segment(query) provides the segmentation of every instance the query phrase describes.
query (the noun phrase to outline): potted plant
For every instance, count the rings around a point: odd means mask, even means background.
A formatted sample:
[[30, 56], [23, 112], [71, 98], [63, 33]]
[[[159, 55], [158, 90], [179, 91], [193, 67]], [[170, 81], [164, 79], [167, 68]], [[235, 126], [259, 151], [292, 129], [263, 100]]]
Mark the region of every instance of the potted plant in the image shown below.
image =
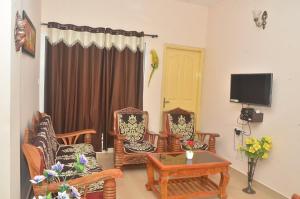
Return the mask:
[[245, 146], [240, 146], [240, 151], [245, 153], [245, 154], [248, 158], [248, 185], [247, 187], [243, 189], [243, 191], [250, 194], [254, 194], [257, 193], [253, 190], [252, 186], [253, 178], [257, 162], [260, 159], [266, 159], [269, 157], [269, 153], [272, 147], [272, 138], [269, 136], [265, 136], [260, 139], [259, 139], [252, 137], [246, 139]]

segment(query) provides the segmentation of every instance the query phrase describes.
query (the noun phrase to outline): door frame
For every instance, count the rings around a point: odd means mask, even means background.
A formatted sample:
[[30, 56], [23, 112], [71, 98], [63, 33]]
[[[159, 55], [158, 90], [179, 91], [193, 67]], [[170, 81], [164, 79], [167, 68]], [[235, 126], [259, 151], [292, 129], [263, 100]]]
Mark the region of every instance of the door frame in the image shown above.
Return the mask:
[[162, 119], [163, 107], [163, 101], [165, 90], [166, 66], [166, 57], [167, 49], [173, 49], [191, 51], [195, 51], [200, 53], [201, 55], [200, 60], [200, 64], [199, 66], [200, 68], [198, 76], [198, 83], [197, 88], [198, 91], [196, 95], [196, 107], [195, 118], [194, 118], [196, 122], [196, 130], [200, 130], [200, 103], [202, 91], [202, 78], [204, 63], [204, 56], [205, 52], [204, 48], [193, 47], [189, 46], [185, 46], [176, 44], [171, 44], [167, 43], [164, 45], [163, 60], [163, 67], [162, 76], [163, 74], [162, 81], [161, 93], [160, 112], [161, 112], [160, 117], [160, 122], [161, 130], [163, 130], [162, 123], [163, 117]]

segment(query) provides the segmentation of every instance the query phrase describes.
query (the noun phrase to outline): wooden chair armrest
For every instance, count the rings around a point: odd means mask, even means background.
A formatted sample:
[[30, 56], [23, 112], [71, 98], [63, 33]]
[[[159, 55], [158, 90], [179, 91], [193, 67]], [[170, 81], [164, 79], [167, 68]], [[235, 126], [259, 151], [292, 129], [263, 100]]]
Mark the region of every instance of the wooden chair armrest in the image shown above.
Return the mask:
[[80, 135], [84, 135], [85, 137], [84, 139], [85, 143], [91, 143], [91, 136], [92, 134], [96, 134], [96, 131], [92, 129], [84, 129], [86, 130], [82, 130], [71, 132], [61, 133], [57, 133], [56, 136], [57, 139], [61, 139], [64, 143], [66, 145], [76, 144], [77, 140], [78, 139]]
[[214, 137], [220, 137], [220, 135], [216, 133], [209, 133], [197, 131], [194, 133], [199, 135], [200, 134]]
[[[83, 187], [99, 181], [101, 180], [105, 180], [104, 181], [109, 179], [122, 178], [123, 176], [123, 174], [121, 170], [119, 169], [110, 169], [99, 172], [96, 172], [89, 175], [74, 179], [67, 181], [66, 183], [72, 186]], [[58, 192], [59, 188], [63, 183], [64, 182], [56, 182], [58, 183], [45, 184], [41, 186], [34, 185], [34, 190], [36, 195], [42, 195], [45, 193], [46, 187], [47, 186], [48, 191], [53, 192]]]

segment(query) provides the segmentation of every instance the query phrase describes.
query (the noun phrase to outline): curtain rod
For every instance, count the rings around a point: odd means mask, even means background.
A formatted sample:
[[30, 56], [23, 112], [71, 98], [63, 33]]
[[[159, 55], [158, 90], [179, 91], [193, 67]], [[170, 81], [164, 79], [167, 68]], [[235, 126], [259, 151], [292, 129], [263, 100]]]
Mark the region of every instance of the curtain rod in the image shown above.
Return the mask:
[[[156, 34], [144, 34], [144, 36], [154, 38], [158, 38], [158, 35]], [[47, 26], [49, 24], [47, 23], [41, 23], [41, 25], [43, 25]]]

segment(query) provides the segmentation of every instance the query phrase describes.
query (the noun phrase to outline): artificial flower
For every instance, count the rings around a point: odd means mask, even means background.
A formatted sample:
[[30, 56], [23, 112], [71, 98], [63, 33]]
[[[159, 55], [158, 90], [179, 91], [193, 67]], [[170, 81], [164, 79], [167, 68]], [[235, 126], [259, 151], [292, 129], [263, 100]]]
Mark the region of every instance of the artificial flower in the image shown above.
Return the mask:
[[256, 152], [255, 148], [251, 146], [248, 151], [251, 153], [255, 153]]
[[268, 153], [263, 153], [265, 154], [261, 157], [264, 159], [266, 159], [270, 156], [269, 155]]
[[54, 177], [58, 177], [58, 173], [56, 171], [52, 170], [44, 170], [44, 176], [48, 178]]
[[62, 192], [58, 192], [58, 197], [56, 198], [61, 199], [70, 199], [69, 195], [66, 193], [66, 191]]
[[253, 139], [251, 138], [247, 138], [246, 141], [247, 146], [248, 144], [252, 144], [253, 143]]
[[51, 169], [57, 172], [57, 173], [61, 173], [62, 169], [63, 171], [64, 165], [65, 164], [62, 164], [58, 161], [56, 164], [51, 167]]
[[258, 142], [256, 142], [253, 146], [253, 147], [255, 150], [256, 151], [260, 149], [261, 149], [260, 143]]
[[77, 189], [73, 186], [71, 186], [69, 187], [71, 192], [70, 193], [71, 197], [73, 198], [80, 199], [80, 195], [81, 196]]
[[271, 149], [271, 145], [267, 143], [264, 143], [263, 148], [268, 151]]
[[263, 139], [270, 144], [272, 143], [272, 138], [269, 136], [264, 136]]
[[43, 175], [38, 175], [36, 176], [32, 179], [29, 181], [33, 184], [39, 184], [47, 178]]
[[86, 165], [88, 161], [84, 154], [83, 154], [79, 156], [79, 160], [80, 164]]

